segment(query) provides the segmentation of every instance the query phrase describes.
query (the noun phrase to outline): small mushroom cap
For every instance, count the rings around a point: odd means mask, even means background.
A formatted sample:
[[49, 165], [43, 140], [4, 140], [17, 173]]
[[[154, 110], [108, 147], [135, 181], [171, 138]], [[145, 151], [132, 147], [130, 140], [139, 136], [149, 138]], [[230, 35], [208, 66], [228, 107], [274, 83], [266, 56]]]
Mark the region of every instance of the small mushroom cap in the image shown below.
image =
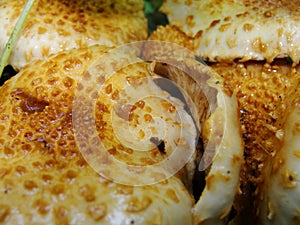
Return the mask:
[[[96, 44], [111, 46], [119, 45], [125, 43], [138, 40], [146, 39], [147, 35], [147, 22], [143, 10], [143, 0], [101, 1], [94, 0], [90, 1], [80, 0], [72, 1], [42, 0], [36, 2], [26, 20], [18, 40], [10, 58], [8, 64], [10, 64], [17, 70], [36, 59], [45, 58], [54, 53], [65, 50], [69, 50], [73, 48], [80, 48], [90, 46]], [[3, 15], [0, 19], [0, 28], [2, 31], [0, 35], [0, 53], [2, 52], [18, 18], [24, 6], [25, 1], [0, 1], [0, 14]]]
[[178, 0], [180, 1], [166, 0], [163, 5], [162, 11], [167, 14], [170, 24], [177, 27], [191, 38], [194, 42], [195, 51], [198, 56], [209, 61], [225, 61], [227, 62], [235, 60], [245, 61], [250, 60], [266, 60], [270, 63], [274, 58], [285, 57], [291, 57], [294, 62], [298, 63], [300, 59], [300, 50], [299, 40], [300, 36], [299, 17], [299, 1], [295, 0], [271, 1], [251, 1], [246, 0], [240, 1], [215, 0], [209, 1], [192, 1]]

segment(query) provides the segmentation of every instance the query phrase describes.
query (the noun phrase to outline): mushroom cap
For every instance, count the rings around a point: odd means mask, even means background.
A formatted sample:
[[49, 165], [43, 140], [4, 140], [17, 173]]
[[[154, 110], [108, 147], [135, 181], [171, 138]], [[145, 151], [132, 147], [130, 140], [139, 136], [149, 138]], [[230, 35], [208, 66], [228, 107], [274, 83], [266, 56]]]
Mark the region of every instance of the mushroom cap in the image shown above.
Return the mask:
[[[85, 147], [78, 142], [81, 133], [74, 125], [74, 117], [73, 104], [76, 100], [77, 93], [84, 88], [81, 81], [92, 80], [91, 68], [98, 69], [103, 65], [98, 62], [99, 57], [109, 52], [110, 48], [101, 46], [66, 51], [52, 56], [45, 60], [38, 60], [24, 67], [19, 73], [4, 84], [0, 89], [0, 126], [1, 130], [0, 143], [0, 210], [0, 222], [7, 224], [121, 224], [192, 224], [192, 209], [194, 201], [180, 179], [174, 176], [152, 182], [147, 185], [125, 185], [115, 181], [115, 177], [111, 177], [102, 170], [98, 171], [87, 156], [89, 152], [84, 152]], [[162, 153], [154, 146], [151, 154], [145, 153], [143, 158], [131, 151], [130, 147], [121, 145], [111, 129], [112, 124], [107, 112], [112, 109], [112, 101], [127, 95], [126, 85], [139, 85], [138, 81], [151, 73], [150, 63], [140, 62], [117, 71], [112, 76], [106, 77], [98, 76], [95, 85], [106, 84], [99, 96], [95, 98], [95, 120], [96, 130], [108, 152], [119, 160], [123, 160], [129, 164], [136, 159], [136, 163], [146, 166], [165, 158], [174, 150], [169, 140], [165, 145], [167, 153]], [[170, 109], [183, 113], [183, 107], [180, 101], [171, 101], [174, 106], [163, 107], [159, 105], [167, 99], [165, 92], [159, 96], [157, 103], [162, 117], [169, 115], [166, 120], [176, 122], [176, 113], [170, 113]], [[183, 118], [188, 127], [183, 126], [183, 133], [190, 137], [186, 140], [182, 139], [177, 144], [183, 143], [187, 150], [195, 145], [196, 130], [191, 117], [186, 113]], [[115, 55], [118, 62], [130, 60], [130, 56], [126, 55]], [[145, 108], [151, 116], [156, 114], [147, 107], [151, 102], [145, 98]], [[135, 177], [132, 181], [138, 180], [143, 171], [132, 171]], [[107, 172], [114, 171], [115, 166], [111, 164], [106, 167]], [[102, 163], [109, 163], [109, 158], [100, 158]], [[83, 121], [78, 121], [85, 123], [87, 114], [82, 114]], [[142, 131], [148, 125], [143, 123]], [[97, 149], [89, 149], [93, 154]], [[83, 140], [91, 140], [90, 136]], [[170, 130], [171, 137], [175, 134]], [[107, 148], [112, 145], [116, 148]], [[161, 174], [155, 174], [160, 178]], [[94, 158], [98, 159], [96, 154]]]
[[[69, 50], [73, 48], [80, 48], [90, 46], [96, 44], [112, 46], [138, 40], [146, 39], [147, 35], [147, 22], [143, 10], [144, 5], [142, 0], [102, 1], [95, 0], [91, 1], [78, 0], [72, 1], [41, 0], [36, 2], [26, 20], [17, 43], [13, 50], [8, 63], [17, 70], [36, 59], [45, 58], [54, 53], [65, 50]], [[0, 17], [0, 28], [2, 31], [0, 35], [0, 53], [2, 52], [13, 30], [15, 24], [23, 8], [25, 1], [0, 1], [0, 14], [5, 16]]]
[[251, 1], [247, 0], [239, 1], [214, 0], [208, 1], [190, 1], [180, 0], [178, 1], [168, 0], [163, 3], [162, 11], [167, 14], [170, 24], [177, 27], [193, 39], [194, 43], [195, 53], [200, 57], [209, 61], [224, 61], [229, 62], [235, 60], [245, 61], [250, 60], [266, 60], [270, 63], [274, 58], [287, 57], [291, 57], [294, 62], [298, 63], [300, 59], [300, 50], [299, 40], [300, 36], [299, 21], [299, 1], [294, 0], [292, 1], [285, 0], [281, 1]]

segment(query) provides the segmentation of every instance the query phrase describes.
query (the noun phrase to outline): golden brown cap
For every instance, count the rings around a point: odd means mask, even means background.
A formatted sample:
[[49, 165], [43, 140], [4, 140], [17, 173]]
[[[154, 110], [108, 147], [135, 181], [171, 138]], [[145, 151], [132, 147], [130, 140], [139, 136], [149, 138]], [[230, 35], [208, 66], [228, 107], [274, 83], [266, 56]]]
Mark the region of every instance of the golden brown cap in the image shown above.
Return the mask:
[[[9, 224], [109, 224], [113, 225], [134, 224], [192, 224], [192, 215], [193, 199], [179, 179], [172, 175], [169, 179], [161, 179], [159, 183], [140, 186], [130, 186], [119, 184], [99, 175], [83, 155], [79, 148], [85, 148], [78, 143], [78, 136], [74, 135], [74, 126], [72, 106], [75, 99], [75, 94], [81, 90], [79, 83], [81, 79], [88, 80], [91, 74], [86, 73], [102, 54], [107, 53], [110, 49], [106, 47], [96, 46], [61, 53], [44, 60], [40, 60], [24, 67], [19, 73], [4, 84], [0, 90], [0, 127], [1, 131], [0, 142], [0, 223]], [[112, 132], [109, 112], [113, 101], [123, 97], [127, 90], [121, 91], [124, 85], [139, 86], [139, 82], [150, 72], [149, 63], [139, 63], [125, 68], [110, 78], [96, 104], [95, 123], [100, 138], [106, 146], [113, 146], [106, 151], [120, 160], [130, 163], [132, 161], [146, 166], [168, 155], [175, 144], [185, 146], [185, 151], [194, 141], [195, 127], [191, 118], [186, 114], [183, 121], [191, 127], [183, 132], [190, 135], [191, 140], [178, 139], [165, 143], [165, 153], [153, 146], [153, 150], [142, 158], [135, 155], [130, 147], [118, 144], [119, 140]], [[161, 117], [167, 115], [166, 124], [174, 121], [173, 126], [178, 126], [175, 120], [182, 104], [175, 100], [173, 106], [166, 102], [168, 95], [164, 93], [155, 103], [159, 108]], [[134, 111], [127, 117], [123, 117], [123, 121], [137, 125], [137, 121], [149, 119], [149, 123], [140, 123], [141, 131], [146, 130], [152, 121], [156, 121], [154, 108], [149, 107], [150, 102], [145, 97], [144, 104], [140, 102], [134, 109], [148, 111], [148, 116], [138, 118]], [[106, 79], [100, 76], [95, 84], [101, 85]], [[107, 172], [114, 171], [114, 164], [106, 166]], [[82, 113], [83, 124], [88, 120], [88, 114]], [[119, 56], [119, 61], [127, 60], [130, 58]], [[134, 132], [128, 124], [128, 133]], [[102, 163], [107, 163], [106, 158], [102, 158]], [[136, 181], [140, 171], [136, 171]], [[153, 127], [153, 132], [160, 131]], [[122, 117], [122, 112], [116, 116]], [[166, 131], [172, 135], [172, 131]], [[157, 173], [158, 178], [162, 174]], [[94, 148], [92, 152], [98, 150]]]
[[[117, 1], [112, 0], [108, 1], [92, 1], [78, 0], [74, 1], [40, 0], [35, 3], [25, 23], [21, 34], [8, 63], [18, 70], [28, 63], [34, 60], [47, 57], [51, 54], [64, 50], [69, 50], [73, 48], [80, 48], [98, 44], [112, 46], [138, 40], [146, 39], [147, 35], [147, 22], [143, 10], [144, 5], [142, 0], [137, 0], [131, 1], [127, 0]], [[0, 35], [0, 51], [1, 53], [24, 6], [25, 1], [1, 1], [0, 6], [0, 14], [5, 16], [1, 17], [0, 28], [2, 31]]]

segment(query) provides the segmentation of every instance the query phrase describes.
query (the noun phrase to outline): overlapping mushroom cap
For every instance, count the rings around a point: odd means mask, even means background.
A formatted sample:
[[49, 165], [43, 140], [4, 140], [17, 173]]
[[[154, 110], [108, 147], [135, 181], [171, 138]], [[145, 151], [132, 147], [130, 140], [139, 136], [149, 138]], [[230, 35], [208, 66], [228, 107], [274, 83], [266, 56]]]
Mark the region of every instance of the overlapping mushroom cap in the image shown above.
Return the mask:
[[224, 85], [222, 77], [208, 67], [195, 60], [192, 52], [176, 44], [171, 44], [167, 42], [156, 42], [149, 41], [150, 44], [146, 44], [144, 50], [146, 59], [152, 59], [163, 63], [157, 65], [155, 71], [162, 76], [175, 82], [184, 92], [190, 98], [191, 102], [187, 101], [187, 105], [192, 102], [196, 111], [192, 110], [200, 131], [200, 135], [204, 142], [203, 154], [198, 158], [199, 162], [198, 170], [206, 172], [203, 191], [200, 186], [196, 186], [194, 191], [200, 193], [200, 197], [193, 210], [194, 220], [194, 224], [225, 224], [232, 209], [235, 196], [238, 193], [240, 169], [243, 163], [243, 146], [238, 118], [239, 116], [235, 95], [224, 90]]
[[206, 1], [188, 1], [182, 0], [178, 1], [169, 0], [165, 1], [162, 9], [168, 16], [171, 25], [177, 27], [193, 39], [194, 43], [195, 53], [200, 57], [209, 61], [224, 61], [229, 62], [235, 59], [243, 61], [252, 60], [266, 60], [270, 63], [274, 58], [290, 56], [296, 64], [300, 60], [299, 42], [300, 37], [299, 28], [299, 2], [295, 0], [293, 1], [269, 1], [265, 0], [261, 1], [251, 1], [247, 0], [235, 1], [218, 0]]
[[[51, 54], [74, 48], [80, 48], [98, 44], [110, 46], [126, 43], [131, 41], [147, 39], [147, 22], [143, 12], [144, 5], [142, 0], [126, 1], [86, 1], [82, 0], [68, 1], [58, 1], [54, 0], [46, 1], [36, 1], [29, 15], [26, 20], [20, 36], [10, 58], [8, 63], [18, 70], [28, 63], [32, 62], [33, 60], [47, 57]], [[5, 45], [24, 6], [25, 1], [0, 1], [0, 8], [1, 17], [0, 28], [2, 31], [0, 35], [0, 54], [3, 50]]]

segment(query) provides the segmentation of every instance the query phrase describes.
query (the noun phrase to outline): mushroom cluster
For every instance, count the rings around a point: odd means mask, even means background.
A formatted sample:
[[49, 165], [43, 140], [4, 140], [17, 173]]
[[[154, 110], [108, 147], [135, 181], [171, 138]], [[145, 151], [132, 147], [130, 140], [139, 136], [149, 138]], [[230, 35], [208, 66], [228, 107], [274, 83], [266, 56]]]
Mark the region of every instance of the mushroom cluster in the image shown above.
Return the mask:
[[[0, 86], [0, 224], [109, 224], [113, 225], [138, 224], [173, 224], [222, 223], [231, 209], [235, 194], [234, 190], [238, 188], [239, 169], [242, 163], [242, 144], [238, 123], [236, 98], [221, 89], [222, 77], [196, 60], [191, 52], [178, 46], [153, 43], [149, 48], [149, 42], [138, 42], [147, 39], [147, 22], [143, 10], [143, 1], [61, 1], [35, 1], [25, 21], [16, 44], [12, 46], [8, 64], [18, 73]], [[1, 21], [0, 52], [4, 52], [5, 46], [22, 11], [26, 1], [2, 1], [0, 5]], [[195, 183], [196, 165], [203, 153], [204, 164], [207, 181], [199, 200], [195, 196], [194, 189], [205, 183]], [[199, 142], [199, 132], [202, 140], [205, 135], [205, 146], [208, 150], [204, 154]], [[172, 57], [164, 57], [166, 52], [171, 53]], [[177, 55], [169, 49], [177, 48]]]
[[[17, 73], [0, 87], [0, 224], [108, 224], [112, 225], [141, 224], [204, 225], [229, 224], [299, 224], [299, 158], [300, 124], [299, 25], [300, 16], [297, 1], [233, 1], [213, 0], [207, 1], [165, 0], [160, 10], [168, 17], [169, 25], [159, 27], [148, 36], [147, 20], [144, 13], [144, 0], [97, 0], [81, 1], [40, 0], [35, 2], [26, 20], [8, 61]], [[0, 52], [2, 52], [27, 1], [0, 1], [1, 19]]]

